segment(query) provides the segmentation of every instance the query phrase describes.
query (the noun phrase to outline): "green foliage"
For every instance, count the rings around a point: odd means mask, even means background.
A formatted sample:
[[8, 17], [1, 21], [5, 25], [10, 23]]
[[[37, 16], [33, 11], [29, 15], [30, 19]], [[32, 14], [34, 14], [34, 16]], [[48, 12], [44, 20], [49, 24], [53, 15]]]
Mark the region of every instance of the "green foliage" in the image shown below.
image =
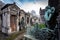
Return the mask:
[[30, 31], [31, 35], [37, 39], [40, 40], [54, 40], [55, 39], [55, 35], [54, 31], [49, 29], [50, 28], [46, 28], [45, 24], [35, 24], [34, 28], [32, 28], [34, 29]]
[[39, 28], [42, 29], [42, 28], [46, 28], [45, 24], [38, 24]]

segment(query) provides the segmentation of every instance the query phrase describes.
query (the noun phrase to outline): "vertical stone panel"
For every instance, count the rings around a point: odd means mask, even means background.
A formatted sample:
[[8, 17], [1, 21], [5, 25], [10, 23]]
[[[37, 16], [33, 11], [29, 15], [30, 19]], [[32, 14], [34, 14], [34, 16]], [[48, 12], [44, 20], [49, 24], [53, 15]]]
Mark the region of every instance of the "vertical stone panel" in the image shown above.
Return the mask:
[[17, 14], [17, 19], [16, 17], [17, 21], [16, 19], [17, 23], [17, 31], [19, 31], [19, 18], [20, 18]]
[[10, 14], [7, 13], [7, 23], [8, 33], [11, 33], [10, 21]]
[[7, 33], [4, 31], [6, 31], [5, 27], [6, 29], [6, 17], [5, 12], [2, 16], [3, 20], [2, 27], [2, 32], [5, 33]]

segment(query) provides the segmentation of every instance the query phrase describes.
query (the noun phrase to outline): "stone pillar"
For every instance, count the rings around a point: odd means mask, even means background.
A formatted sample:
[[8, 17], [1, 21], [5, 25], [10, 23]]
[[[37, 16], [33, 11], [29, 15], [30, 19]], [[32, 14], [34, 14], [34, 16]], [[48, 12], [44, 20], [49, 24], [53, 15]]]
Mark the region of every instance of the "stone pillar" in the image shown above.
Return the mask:
[[19, 11], [15, 14], [17, 15], [16, 19], [18, 20], [16, 20], [17, 22], [16, 26], [17, 24], [17, 31], [19, 31], [19, 24], [20, 18], [19, 14], [20, 16]]
[[30, 16], [29, 18], [29, 26], [30, 24]]
[[26, 18], [24, 14], [24, 25], [26, 29]]
[[26, 26], [27, 24], [27, 14], [26, 16]]
[[10, 14], [7, 13], [6, 17], [7, 15], [6, 19], [7, 17], [7, 21], [5, 22], [7, 22], [8, 34], [11, 33], [10, 21]]
[[2, 31], [3, 33], [7, 33], [7, 34], [11, 33], [10, 22], [10, 14], [6, 13], [5, 12], [2, 16], [3, 20], [2, 26], [3, 24]]
[[17, 31], [19, 31], [19, 21], [20, 17], [18, 15], [17, 17]]
[[27, 27], [27, 16], [25, 14], [25, 23]]
[[5, 33], [7, 33], [4, 31], [6, 31], [5, 27], [6, 29], [6, 17], [5, 13], [3, 14], [2, 15], [3, 20], [1, 21], [3, 21], [2, 26], [2, 32]]

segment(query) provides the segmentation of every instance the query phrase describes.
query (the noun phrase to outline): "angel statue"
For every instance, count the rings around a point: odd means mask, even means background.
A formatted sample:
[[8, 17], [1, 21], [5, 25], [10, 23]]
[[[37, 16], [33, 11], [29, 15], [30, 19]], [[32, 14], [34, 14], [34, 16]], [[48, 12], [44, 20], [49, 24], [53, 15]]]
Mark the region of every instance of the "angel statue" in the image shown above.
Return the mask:
[[45, 15], [44, 16], [46, 21], [48, 21], [52, 18], [51, 17], [53, 14], [55, 10], [55, 8], [53, 7], [47, 6], [46, 8]]
[[47, 6], [45, 9], [45, 13], [44, 17], [45, 19], [46, 27], [50, 28], [49, 20], [50, 21], [51, 20], [53, 13], [54, 15], [55, 9], [54, 7]]

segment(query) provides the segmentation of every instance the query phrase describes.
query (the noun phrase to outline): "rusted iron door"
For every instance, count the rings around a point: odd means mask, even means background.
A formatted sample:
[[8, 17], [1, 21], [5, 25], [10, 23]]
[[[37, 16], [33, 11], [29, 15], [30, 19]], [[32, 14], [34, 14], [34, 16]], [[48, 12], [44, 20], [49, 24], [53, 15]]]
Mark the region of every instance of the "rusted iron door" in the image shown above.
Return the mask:
[[16, 31], [17, 30], [16, 27], [16, 22], [17, 24], [16, 20], [16, 16], [14, 15], [13, 14], [10, 18], [10, 23], [11, 29], [12, 31]]

